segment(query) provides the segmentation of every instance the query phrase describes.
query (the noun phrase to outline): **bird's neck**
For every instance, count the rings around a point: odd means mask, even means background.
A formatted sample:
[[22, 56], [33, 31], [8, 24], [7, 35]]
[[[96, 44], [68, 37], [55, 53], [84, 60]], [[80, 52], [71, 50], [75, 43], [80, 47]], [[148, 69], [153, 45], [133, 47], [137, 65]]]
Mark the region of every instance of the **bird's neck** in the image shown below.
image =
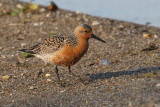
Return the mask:
[[88, 40], [84, 39], [79, 39], [78, 42], [78, 44], [75, 48], [76, 51], [81, 54], [85, 54], [87, 52], [89, 45]]

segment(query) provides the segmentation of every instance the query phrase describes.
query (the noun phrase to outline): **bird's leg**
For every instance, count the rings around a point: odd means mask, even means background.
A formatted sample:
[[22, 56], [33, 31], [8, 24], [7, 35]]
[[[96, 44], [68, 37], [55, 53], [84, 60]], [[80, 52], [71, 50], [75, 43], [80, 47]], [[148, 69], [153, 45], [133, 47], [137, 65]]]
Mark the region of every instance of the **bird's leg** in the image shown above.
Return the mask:
[[58, 69], [56, 65], [55, 70], [59, 84], [62, 86], [62, 82], [60, 80], [59, 74], [58, 73]]
[[70, 66], [68, 66], [69, 73], [73, 76], [78, 77], [81, 82], [83, 82], [83, 81], [80, 77], [80, 76], [75, 74], [72, 72], [71, 71]]

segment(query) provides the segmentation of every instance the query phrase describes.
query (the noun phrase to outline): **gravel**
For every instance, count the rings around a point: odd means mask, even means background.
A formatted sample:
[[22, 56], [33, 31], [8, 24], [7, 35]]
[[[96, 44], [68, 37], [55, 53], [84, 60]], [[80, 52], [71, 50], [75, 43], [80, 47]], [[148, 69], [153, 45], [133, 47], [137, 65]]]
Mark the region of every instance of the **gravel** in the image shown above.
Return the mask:
[[[0, 87], [0, 105], [3, 107], [53, 107], [53, 106], [57, 107], [94, 106], [104, 106], [111, 107], [128, 106], [133, 107], [137, 106], [146, 107], [160, 107], [160, 90], [159, 86], [160, 82], [160, 50], [159, 46], [160, 28], [158, 28], [146, 25], [141, 25], [122, 21], [92, 16], [76, 12], [60, 9], [56, 12], [49, 12], [45, 10], [44, 6], [38, 6], [41, 8], [35, 12], [23, 12], [16, 16], [8, 12], [12, 12], [20, 6], [28, 5], [27, 3], [17, 2], [13, 0], [1, 0], [0, 3], [1, 8], [0, 13]], [[53, 34], [60, 32], [72, 32], [76, 26], [83, 23], [86, 23], [92, 26], [94, 34], [104, 39], [108, 43], [104, 44], [95, 40], [90, 40], [90, 46], [88, 51], [82, 59], [78, 63], [71, 67], [72, 71], [86, 80], [89, 84], [84, 84], [77, 80], [79, 79], [68, 74], [68, 69], [64, 67], [59, 67], [61, 80], [68, 85], [64, 87], [59, 86], [56, 75], [53, 68], [53, 65], [47, 65], [42, 61], [34, 57], [24, 58], [23, 53], [18, 51], [23, 48], [27, 48], [34, 45]], [[143, 37], [143, 33], [151, 35], [157, 35], [158, 38]], [[101, 64], [100, 61], [111, 62]]]

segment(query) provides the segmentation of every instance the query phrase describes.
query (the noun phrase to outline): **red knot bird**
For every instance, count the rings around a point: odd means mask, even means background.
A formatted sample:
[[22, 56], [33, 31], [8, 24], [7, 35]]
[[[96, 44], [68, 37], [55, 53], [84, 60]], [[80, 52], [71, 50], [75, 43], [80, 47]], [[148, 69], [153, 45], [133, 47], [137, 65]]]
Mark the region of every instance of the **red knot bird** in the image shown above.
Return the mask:
[[77, 26], [74, 31], [73, 33], [63, 34], [57, 34], [53, 36], [46, 39], [40, 43], [28, 49], [23, 49], [19, 51], [21, 51], [33, 54], [36, 57], [41, 59], [46, 63], [54, 64], [55, 66], [55, 71], [60, 85], [62, 85], [62, 83], [60, 80], [60, 78], [58, 72], [58, 67], [56, 66], [67, 66], [70, 74], [74, 75], [72, 76], [77, 76], [80, 78], [79, 76], [71, 72], [70, 66], [71, 66], [78, 62], [83, 56], [87, 51], [89, 46], [88, 40], [91, 38], [93, 38], [100, 41], [104, 43], [106, 43], [105, 41], [98, 37], [93, 34], [92, 29], [89, 25], [85, 24], [80, 24], [82, 25]]

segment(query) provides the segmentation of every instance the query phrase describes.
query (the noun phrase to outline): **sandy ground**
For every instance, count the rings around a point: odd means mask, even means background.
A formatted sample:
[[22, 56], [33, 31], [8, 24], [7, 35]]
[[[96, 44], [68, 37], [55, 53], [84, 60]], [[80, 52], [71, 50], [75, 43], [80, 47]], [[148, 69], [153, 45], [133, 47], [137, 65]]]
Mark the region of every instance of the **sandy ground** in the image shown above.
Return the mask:
[[[91, 16], [86, 14], [82, 14], [60, 9], [56, 12], [49, 12], [44, 10], [44, 6], [35, 10], [33, 8], [25, 11], [21, 8], [29, 4], [20, 3], [10, 0], [0, 0], [0, 75], [0, 107], [74, 107], [85, 106], [91, 107], [95, 106], [120, 107], [125, 106], [133, 107], [137, 106], [144, 107], [160, 107], [160, 50], [159, 45], [160, 29], [146, 25], [146, 26], [120, 21]], [[75, 77], [69, 75], [66, 67], [59, 67], [61, 79], [68, 85], [64, 87], [59, 86], [53, 67], [53, 65], [47, 65], [42, 61], [34, 57], [26, 58], [24, 54], [18, 50], [23, 48], [27, 48], [40, 42], [44, 39], [54, 34], [61, 32], [72, 32], [76, 26], [83, 23], [88, 24], [92, 26], [94, 34], [104, 39], [108, 43], [104, 44], [95, 40], [90, 40], [90, 46], [88, 51], [82, 59], [78, 63], [71, 67], [72, 71], [86, 80], [88, 84], [83, 84]], [[145, 34], [148, 34], [152, 36], [144, 38]], [[106, 63], [107, 60], [111, 63]], [[155, 35], [157, 35], [157, 39]]]

